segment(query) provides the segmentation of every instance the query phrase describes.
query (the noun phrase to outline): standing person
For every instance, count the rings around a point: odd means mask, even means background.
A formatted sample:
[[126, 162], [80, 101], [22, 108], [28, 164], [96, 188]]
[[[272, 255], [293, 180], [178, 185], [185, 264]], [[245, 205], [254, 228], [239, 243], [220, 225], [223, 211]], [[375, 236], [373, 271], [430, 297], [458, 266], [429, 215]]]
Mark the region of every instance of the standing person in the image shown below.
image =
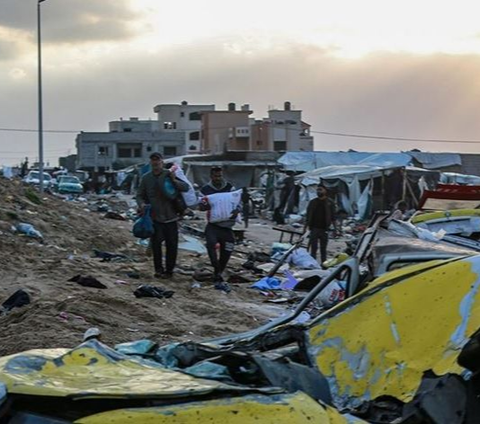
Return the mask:
[[[175, 209], [173, 201], [165, 192], [165, 184], [167, 179], [170, 179], [177, 191], [182, 192], [188, 191], [189, 187], [188, 184], [176, 178], [174, 174], [168, 170], [164, 169], [163, 156], [159, 153], [155, 152], [150, 155], [151, 172], [148, 172], [142, 177], [136, 198], [140, 211], [143, 213], [146, 204], [151, 205], [151, 210], [154, 229], [154, 233], [151, 239], [151, 245], [153, 254], [155, 273], [155, 278], [171, 278], [176, 263], [178, 248], [178, 223], [179, 217]], [[162, 242], [165, 242], [166, 250], [166, 268], [163, 267], [162, 248]]]
[[[224, 272], [234, 248], [235, 237], [232, 229], [239, 211], [237, 209], [228, 220], [212, 223], [208, 223], [205, 229], [206, 245], [211, 264], [214, 269], [214, 282], [218, 284], [220, 289], [223, 281], [222, 273]], [[210, 182], [201, 188], [200, 192], [206, 196], [219, 193], [227, 193], [235, 190], [232, 184], [226, 181], [223, 176], [223, 171], [221, 167], [212, 167], [210, 173]], [[201, 210], [208, 210], [208, 205], [203, 204], [199, 205]], [[217, 258], [216, 247], [218, 243], [220, 246], [220, 254]]]
[[325, 262], [327, 258], [328, 231], [335, 217], [335, 206], [332, 200], [328, 197], [326, 187], [321, 184], [319, 184], [317, 188], [317, 198], [311, 200], [308, 205], [307, 210], [305, 230], [310, 228], [310, 239], [311, 255], [316, 259], [318, 244], [320, 241], [320, 249], [321, 263]]
[[248, 225], [250, 213], [250, 203], [252, 203], [253, 209], [253, 213], [254, 211], [254, 207], [250, 194], [249, 195], [248, 190], [245, 186], [242, 190], [241, 198], [242, 206], [242, 213], [244, 221], [245, 227], [246, 228], [248, 228]]

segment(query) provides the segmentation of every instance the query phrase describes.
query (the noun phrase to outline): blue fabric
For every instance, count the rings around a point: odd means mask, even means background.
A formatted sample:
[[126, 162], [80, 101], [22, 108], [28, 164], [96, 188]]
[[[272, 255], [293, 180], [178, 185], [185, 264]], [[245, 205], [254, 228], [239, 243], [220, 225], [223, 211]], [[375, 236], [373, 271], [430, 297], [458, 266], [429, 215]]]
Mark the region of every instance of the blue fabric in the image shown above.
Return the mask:
[[145, 239], [149, 238], [153, 236], [154, 232], [153, 222], [151, 218], [151, 206], [146, 204], [144, 213], [141, 217], [136, 220], [133, 226], [133, 235], [138, 238]]
[[255, 288], [261, 290], [280, 290], [281, 288], [281, 281], [278, 279], [274, 277], [265, 277], [260, 280], [252, 285], [251, 288]]

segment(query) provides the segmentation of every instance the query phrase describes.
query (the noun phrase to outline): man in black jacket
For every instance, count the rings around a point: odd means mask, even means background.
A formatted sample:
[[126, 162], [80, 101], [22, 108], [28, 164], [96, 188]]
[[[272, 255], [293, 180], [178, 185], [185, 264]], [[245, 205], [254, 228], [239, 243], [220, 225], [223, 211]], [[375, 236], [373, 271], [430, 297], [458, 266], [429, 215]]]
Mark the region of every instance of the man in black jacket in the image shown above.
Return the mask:
[[310, 228], [310, 241], [311, 255], [316, 259], [319, 241], [320, 243], [320, 249], [321, 263], [325, 262], [327, 258], [328, 231], [335, 218], [335, 206], [332, 200], [328, 198], [326, 187], [320, 184], [317, 188], [317, 198], [311, 200], [308, 205], [307, 210], [305, 230]]
[[[179, 217], [172, 198], [172, 193], [168, 191], [167, 187], [169, 186], [178, 192], [187, 192], [189, 188], [188, 184], [176, 178], [172, 171], [164, 169], [163, 158], [160, 153], [155, 152], [150, 155], [150, 162], [152, 171], [145, 174], [142, 178], [137, 194], [136, 199], [141, 213], [143, 213], [145, 205], [150, 203], [154, 230], [154, 234], [151, 239], [155, 271], [155, 277], [166, 278], [171, 278], [176, 263], [178, 248], [178, 223]], [[166, 268], [163, 267], [162, 248], [162, 242], [165, 242], [166, 248]]]

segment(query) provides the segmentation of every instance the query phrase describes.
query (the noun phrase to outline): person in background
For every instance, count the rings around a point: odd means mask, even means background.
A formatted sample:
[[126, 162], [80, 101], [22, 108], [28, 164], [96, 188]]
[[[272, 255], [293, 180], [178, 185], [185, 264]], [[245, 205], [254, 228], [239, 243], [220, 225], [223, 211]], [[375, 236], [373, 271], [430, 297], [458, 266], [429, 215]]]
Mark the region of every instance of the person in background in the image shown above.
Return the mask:
[[[214, 280], [217, 289], [223, 289], [224, 286], [222, 274], [225, 270], [231, 255], [234, 249], [235, 240], [235, 236], [232, 229], [235, 223], [239, 210], [236, 210], [228, 220], [212, 223], [208, 223], [205, 229], [206, 244], [207, 250], [211, 264], [214, 270]], [[227, 193], [235, 190], [232, 184], [224, 179], [223, 174], [223, 169], [220, 167], [212, 167], [210, 173], [210, 181], [201, 188], [200, 192], [205, 196], [220, 193]], [[205, 203], [200, 203], [199, 210], [208, 210], [209, 206]], [[218, 243], [220, 247], [220, 253], [218, 258], [216, 248]]]
[[254, 207], [253, 202], [247, 188], [245, 186], [242, 190], [241, 200], [242, 204], [242, 213], [245, 226], [245, 228], [249, 228], [248, 227], [250, 212], [250, 204], [252, 204], [252, 209], [254, 213]]
[[397, 202], [393, 211], [389, 217], [389, 220], [399, 220], [401, 221], [405, 219], [408, 208], [407, 202], [403, 200], [401, 200]]
[[[154, 227], [154, 234], [151, 238], [151, 246], [153, 254], [155, 273], [155, 278], [171, 278], [176, 264], [178, 248], [178, 225], [177, 221], [180, 219], [175, 209], [173, 202], [165, 193], [165, 182], [167, 178], [171, 179], [174, 186], [179, 192], [186, 192], [189, 188], [188, 184], [176, 178], [173, 172], [164, 169], [163, 156], [159, 153], [155, 152], [150, 155], [150, 159], [151, 171], [142, 176], [136, 199], [139, 207], [140, 213], [143, 213], [147, 204], [151, 205], [151, 210]], [[165, 242], [166, 250], [166, 268], [163, 267], [162, 248], [163, 242]]]
[[335, 206], [333, 201], [328, 196], [327, 188], [320, 183], [317, 188], [317, 198], [311, 200], [307, 207], [306, 222], [304, 232], [308, 228], [310, 231], [310, 247], [311, 255], [316, 259], [317, 256], [318, 244], [320, 244], [320, 249], [321, 263], [325, 262], [327, 258], [328, 232], [335, 218]]

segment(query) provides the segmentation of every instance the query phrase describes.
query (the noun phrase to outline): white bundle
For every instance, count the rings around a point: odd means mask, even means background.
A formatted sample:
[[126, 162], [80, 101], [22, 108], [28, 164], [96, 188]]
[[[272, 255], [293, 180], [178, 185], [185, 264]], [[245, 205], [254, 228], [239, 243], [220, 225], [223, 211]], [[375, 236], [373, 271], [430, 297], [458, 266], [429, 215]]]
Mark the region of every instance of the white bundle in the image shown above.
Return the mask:
[[193, 186], [184, 173], [181, 167], [175, 164], [174, 172], [175, 176], [182, 181], [188, 184], [189, 188], [187, 192], [181, 192], [183, 198], [187, 207], [193, 207], [198, 204], [198, 200]]
[[242, 190], [232, 191], [234, 192], [223, 193], [219, 193], [206, 196], [210, 209], [208, 215], [208, 221], [211, 223], [226, 221], [232, 218], [232, 214], [238, 207], [240, 203]]

